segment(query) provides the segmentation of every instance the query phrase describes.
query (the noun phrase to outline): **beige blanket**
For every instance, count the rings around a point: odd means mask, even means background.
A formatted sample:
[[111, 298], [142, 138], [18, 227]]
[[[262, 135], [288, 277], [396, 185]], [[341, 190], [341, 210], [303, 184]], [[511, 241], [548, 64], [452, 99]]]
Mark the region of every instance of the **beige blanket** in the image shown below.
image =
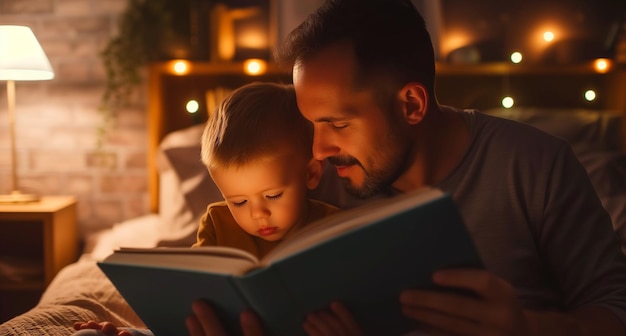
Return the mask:
[[0, 325], [0, 335], [70, 335], [74, 332], [73, 327], [74, 322], [91, 320], [102, 321], [110, 321], [119, 326], [145, 327], [141, 321], [98, 267], [94, 260], [84, 260], [67, 266], [58, 274], [46, 290], [37, 306], [32, 309], [27, 313], [16, 317]]

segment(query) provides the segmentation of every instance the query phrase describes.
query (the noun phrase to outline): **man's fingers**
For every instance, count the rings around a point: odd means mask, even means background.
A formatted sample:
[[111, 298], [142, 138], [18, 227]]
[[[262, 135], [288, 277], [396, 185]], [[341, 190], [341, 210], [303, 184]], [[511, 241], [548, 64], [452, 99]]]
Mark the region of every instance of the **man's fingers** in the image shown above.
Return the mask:
[[454, 316], [447, 315], [437, 311], [422, 309], [403, 307], [402, 312], [405, 316], [419, 321], [423, 328], [426, 330], [431, 327], [440, 334], [451, 335], [461, 334], [464, 335], [481, 335], [480, 325], [475, 321], [465, 319]]
[[332, 302], [330, 305], [330, 309], [341, 321], [343, 326], [346, 327], [349, 332], [349, 335], [362, 335], [363, 333], [360, 327], [357, 323], [353, 318], [352, 315], [346, 307], [342, 303], [338, 302]]
[[329, 307], [329, 310], [324, 310], [308, 314], [303, 324], [303, 328], [308, 335], [316, 336], [335, 335], [358, 336], [362, 335], [363, 333], [361, 329], [352, 316], [348, 309], [342, 304], [338, 302], [332, 302]]
[[307, 314], [305, 322], [303, 323], [303, 327], [309, 336], [341, 335], [347, 335], [343, 331], [342, 327], [339, 321], [333, 316], [328, 312], [323, 310], [321, 311]]
[[195, 315], [191, 315], [186, 318], [185, 322], [189, 335], [190, 336], [204, 336], [204, 331], [203, 333], [202, 327]]
[[262, 325], [260, 321], [255, 313], [251, 311], [245, 311], [240, 314], [240, 322], [245, 336], [263, 336], [263, 330]]
[[401, 293], [399, 300], [403, 307], [403, 310], [408, 309], [407, 311], [414, 309], [418, 311], [422, 310], [442, 313], [442, 314], [468, 320], [481, 320], [484, 308], [482, 301], [478, 301], [477, 299], [446, 292], [425, 290], [409, 290]]
[[226, 334], [222, 328], [220, 322], [210, 306], [210, 305], [203, 301], [197, 300], [192, 303], [192, 310], [194, 314], [186, 319], [186, 323], [190, 336], [226, 336]]
[[433, 276], [433, 280], [435, 284], [445, 287], [452, 287], [462, 289], [470, 290], [484, 299], [490, 301], [509, 301], [515, 299], [515, 290], [509, 283], [484, 270], [472, 269], [450, 269], [437, 271]]

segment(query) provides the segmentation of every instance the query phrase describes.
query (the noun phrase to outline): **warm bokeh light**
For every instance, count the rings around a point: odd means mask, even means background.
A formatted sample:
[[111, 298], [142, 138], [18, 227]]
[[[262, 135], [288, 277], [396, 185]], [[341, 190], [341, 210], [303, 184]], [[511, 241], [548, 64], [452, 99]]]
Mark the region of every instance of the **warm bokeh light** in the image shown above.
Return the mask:
[[611, 61], [608, 59], [603, 58], [599, 58], [595, 60], [593, 65], [596, 72], [601, 73], [605, 73], [609, 71], [611, 66]]
[[569, 34], [558, 20], [547, 18], [549, 19], [536, 19], [533, 23], [523, 35], [526, 37], [519, 36], [523, 41], [520, 46], [516, 47], [524, 50], [524, 63], [534, 63], [541, 60], [546, 55], [545, 52], [562, 40], [568, 38]]
[[590, 89], [585, 91], [584, 96], [585, 99], [590, 102], [595, 100], [596, 98], [596, 92], [592, 89]]
[[445, 34], [442, 38], [441, 44], [440, 48], [443, 55], [447, 55], [454, 50], [458, 49], [458, 48], [466, 46], [474, 42], [474, 38], [466, 33], [468, 32], [460, 31], [453, 31]]
[[268, 42], [267, 33], [261, 30], [252, 28], [239, 32], [236, 38], [236, 45], [243, 48], [252, 49], [264, 49], [268, 48]]
[[519, 52], [513, 52], [510, 57], [511, 61], [516, 64], [521, 62], [523, 58], [522, 54]]
[[192, 114], [198, 112], [199, 108], [199, 103], [195, 100], [189, 100], [186, 105], [186, 110], [190, 113]]
[[255, 76], [256, 75], [260, 75], [265, 73], [267, 69], [267, 64], [265, 60], [259, 59], [249, 59], [244, 62], [244, 72], [249, 75]]
[[172, 63], [172, 69], [174, 73], [180, 75], [184, 75], [188, 73], [189, 71], [190, 66], [188, 61], [184, 60], [177, 60]]
[[555, 37], [555, 36], [554, 32], [550, 31], [546, 31], [543, 33], [543, 37], [544, 41], [549, 42], [553, 41]]
[[514, 104], [514, 99], [512, 97], [508, 96], [502, 99], [502, 106], [506, 108], [511, 108]]

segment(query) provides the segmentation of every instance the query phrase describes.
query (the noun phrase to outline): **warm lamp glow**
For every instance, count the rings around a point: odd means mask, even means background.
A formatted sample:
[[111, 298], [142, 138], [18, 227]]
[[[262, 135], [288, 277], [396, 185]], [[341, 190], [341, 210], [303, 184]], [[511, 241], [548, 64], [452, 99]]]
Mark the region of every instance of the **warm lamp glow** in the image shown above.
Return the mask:
[[182, 60], [177, 60], [172, 63], [172, 69], [175, 74], [180, 75], [184, 75], [188, 73], [190, 68], [190, 65], [188, 61]]
[[48, 59], [32, 31], [29, 27], [21, 26], [4, 25], [0, 27], [0, 80], [15, 80], [19, 81], [42, 80], [49, 80], [54, 78], [54, 73]]
[[611, 66], [611, 61], [608, 59], [603, 58], [599, 58], [594, 61], [593, 65], [596, 72], [601, 73], [605, 73], [609, 71]]
[[249, 75], [255, 76], [256, 75], [260, 75], [265, 73], [267, 69], [267, 64], [264, 60], [260, 59], [249, 59], [244, 62], [244, 72]]
[[54, 78], [54, 73], [47, 57], [38, 41], [30, 28], [25, 26], [0, 25], [0, 80], [6, 80], [11, 150], [11, 156], [12, 190], [10, 195], [0, 195], [0, 202], [5, 203], [33, 202], [39, 199], [38, 195], [26, 194], [19, 191], [19, 185], [17, 175], [17, 160], [15, 134], [15, 81], [49, 80]]

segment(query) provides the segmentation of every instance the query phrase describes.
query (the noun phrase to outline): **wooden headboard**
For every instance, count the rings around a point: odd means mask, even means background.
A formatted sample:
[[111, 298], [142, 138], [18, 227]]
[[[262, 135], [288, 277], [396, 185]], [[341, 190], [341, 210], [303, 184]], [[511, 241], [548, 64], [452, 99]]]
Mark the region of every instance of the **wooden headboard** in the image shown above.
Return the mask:
[[[557, 108], [575, 108], [619, 111], [626, 114], [626, 64], [615, 66], [607, 73], [595, 72], [592, 62], [582, 64], [554, 66], [554, 65], [535, 66], [505, 63], [493, 63], [470, 65], [437, 64], [437, 91], [439, 103], [464, 108], [475, 108], [483, 110], [500, 107], [502, 96], [509, 95], [515, 98], [515, 106]], [[258, 76], [245, 75], [243, 71], [243, 63], [230, 63], [188, 62], [185, 74], [176, 74], [173, 61], [152, 64], [149, 68], [148, 91], [148, 147], [150, 209], [154, 212], [158, 211], [158, 175], [156, 167], [158, 147], [164, 136], [172, 132], [205, 122], [207, 117], [207, 91], [222, 88], [232, 89], [252, 81], [276, 81], [286, 83], [292, 82], [289, 72], [270, 63], [265, 74]], [[200, 103], [198, 112], [191, 114], [186, 111], [185, 105], [192, 98]], [[583, 91], [593, 88], [597, 93], [597, 99], [591, 102], [584, 100]]]

